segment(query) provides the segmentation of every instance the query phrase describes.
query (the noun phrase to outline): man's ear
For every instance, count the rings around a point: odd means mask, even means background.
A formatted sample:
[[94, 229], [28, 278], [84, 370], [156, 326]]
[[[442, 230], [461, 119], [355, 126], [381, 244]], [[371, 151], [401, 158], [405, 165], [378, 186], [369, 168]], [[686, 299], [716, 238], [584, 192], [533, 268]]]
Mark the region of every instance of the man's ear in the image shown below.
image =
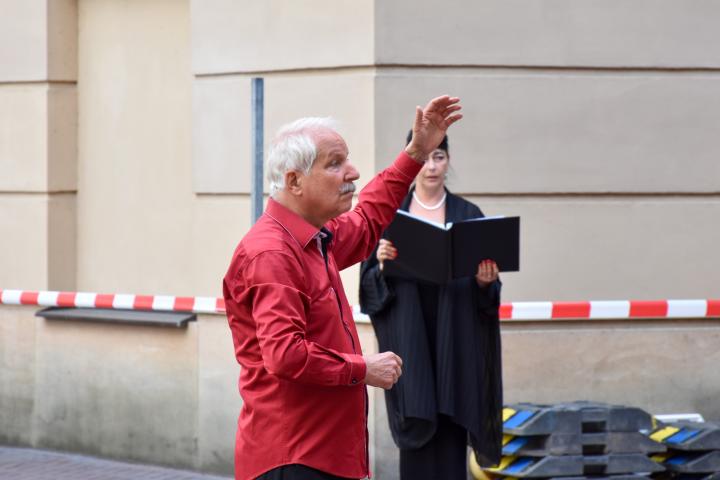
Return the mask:
[[304, 176], [299, 172], [292, 170], [285, 172], [285, 186], [288, 192], [296, 196], [302, 196], [302, 191]]

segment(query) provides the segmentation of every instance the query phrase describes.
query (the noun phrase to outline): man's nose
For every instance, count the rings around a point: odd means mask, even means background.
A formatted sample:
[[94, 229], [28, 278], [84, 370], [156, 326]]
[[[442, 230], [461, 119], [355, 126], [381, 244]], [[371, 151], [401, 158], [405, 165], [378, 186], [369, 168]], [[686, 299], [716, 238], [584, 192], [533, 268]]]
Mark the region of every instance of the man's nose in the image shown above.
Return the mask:
[[345, 177], [347, 181], [352, 182], [357, 180], [361, 177], [357, 169], [351, 164], [350, 165], [349, 163], [347, 172]]

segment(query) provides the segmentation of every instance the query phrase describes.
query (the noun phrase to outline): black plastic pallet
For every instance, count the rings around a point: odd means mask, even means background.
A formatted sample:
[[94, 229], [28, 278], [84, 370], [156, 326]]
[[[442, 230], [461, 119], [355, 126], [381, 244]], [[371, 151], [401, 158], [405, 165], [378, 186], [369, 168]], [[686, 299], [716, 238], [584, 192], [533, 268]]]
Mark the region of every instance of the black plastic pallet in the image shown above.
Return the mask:
[[716, 472], [708, 474], [678, 474], [673, 477], [673, 480], [720, 480], [720, 472]]
[[560, 455], [599, 455], [629, 453], [653, 454], [667, 451], [663, 444], [657, 442], [638, 432], [601, 432], [599, 433], [569, 434], [554, 434], [539, 436], [514, 436], [506, 435], [503, 441], [503, 455], [537, 456]]
[[667, 453], [663, 453], [653, 456], [652, 459], [662, 464], [668, 471], [680, 473], [715, 473], [720, 472], [720, 450], [714, 450], [710, 452], [687, 452], [671, 451]]
[[680, 473], [705, 473], [707, 474], [720, 472], [720, 450], [715, 450], [708, 452], [690, 452], [670, 451], [665, 454], [659, 454], [652, 457], [653, 460], [663, 465], [668, 471]]
[[616, 454], [612, 455], [582, 456], [577, 455], [536, 457], [523, 456], [519, 457], [503, 457], [499, 466], [494, 469], [487, 469], [491, 474], [521, 478], [546, 478], [560, 476], [580, 476], [597, 475], [602, 476], [635, 473], [652, 473], [664, 470], [662, 466], [642, 454]]
[[[596, 475], [574, 476], [570, 476], [550, 477], [544, 478], [541, 480], [650, 480], [651, 476], [640, 474], [634, 474], [629, 474], [612, 475], [600, 476]], [[492, 477], [496, 480], [511, 480], [516, 477]]]
[[672, 472], [666, 471], [666, 472], [657, 474], [652, 476], [652, 480], [720, 480], [720, 472], [708, 473], [698, 473], [694, 474], [690, 473], [682, 473]]
[[636, 474], [629, 474], [612, 475], [604, 476], [591, 475], [583, 476], [557, 477], [552, 477], [546, 480], [646, 480], [650, 478], [648, 475]]
[[630, 474], [611, 475], [603, 476], [594, 475], [576, 476], [552, 477], [544, 480], [649, 480], [650, 477], [647, 475], [630, 473]]
[[595, 402], [580, 401], [554, 405], [543, 405], [524, 403], [509, 405], [503, 410], [504, 420], [503, 429], [505, 433], [524, 436], [535, 435], [548, 435], [552, 433], [578, 434], [585, 433], [612, 432], [635, 432], [652, 429], [652, 417], [640, 408], [612, 405]]
[[706, 422], [702, 423], [682, 421], [663, 424], [659, 426], [651, 432], [650, 437], [656, 441], [661, 442], [669, 448], [686, 451], [701, 451], [720, 450], [720, 425], [715, 422]]

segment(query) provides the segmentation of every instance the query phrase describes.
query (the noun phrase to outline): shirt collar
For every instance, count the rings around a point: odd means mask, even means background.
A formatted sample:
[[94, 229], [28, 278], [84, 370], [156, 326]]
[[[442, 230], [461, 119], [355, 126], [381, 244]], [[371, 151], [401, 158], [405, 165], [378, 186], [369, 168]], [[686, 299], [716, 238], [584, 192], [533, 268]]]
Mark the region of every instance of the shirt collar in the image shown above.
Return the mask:
[[269, 198], [265, 213], [278, 223], [304, 248], [305, 248], [312, 239], [316, 237], [320, 231], [319, 229], [309, 223], [299, 215], [271, 198]]

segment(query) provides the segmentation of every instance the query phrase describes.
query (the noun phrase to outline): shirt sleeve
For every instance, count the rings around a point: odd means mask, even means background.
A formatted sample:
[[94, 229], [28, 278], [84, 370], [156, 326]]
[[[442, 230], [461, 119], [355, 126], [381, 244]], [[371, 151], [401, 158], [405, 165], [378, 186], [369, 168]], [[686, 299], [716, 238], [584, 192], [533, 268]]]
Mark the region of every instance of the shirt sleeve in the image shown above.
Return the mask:
[[243, 273], [246, 284], [258, 341], [265, 369], [270, 373], [284, 379], [300, 383], [323, 385], [352, 385], [364, 382], [366, 365], [362, 355], [343, 353], [308, 340], [306, 336], [307, 317], [305, 312], [309, 310], [310, 298], [298, 288], [305, 283], [302, 265], [290, 254], [279, 251], [268, 251], [260, 254], [249, 262]]
[[335, 260], [340, 270], [366, 259], [375, 247], [382, 233], [393, 219], [412, 182], [422, 166], [403, 151], [390, 166], [376, 175], [360, 193], [358, 203], [354, 209], [330, 221], [327, 226], [334, 236], [332, 248]]

